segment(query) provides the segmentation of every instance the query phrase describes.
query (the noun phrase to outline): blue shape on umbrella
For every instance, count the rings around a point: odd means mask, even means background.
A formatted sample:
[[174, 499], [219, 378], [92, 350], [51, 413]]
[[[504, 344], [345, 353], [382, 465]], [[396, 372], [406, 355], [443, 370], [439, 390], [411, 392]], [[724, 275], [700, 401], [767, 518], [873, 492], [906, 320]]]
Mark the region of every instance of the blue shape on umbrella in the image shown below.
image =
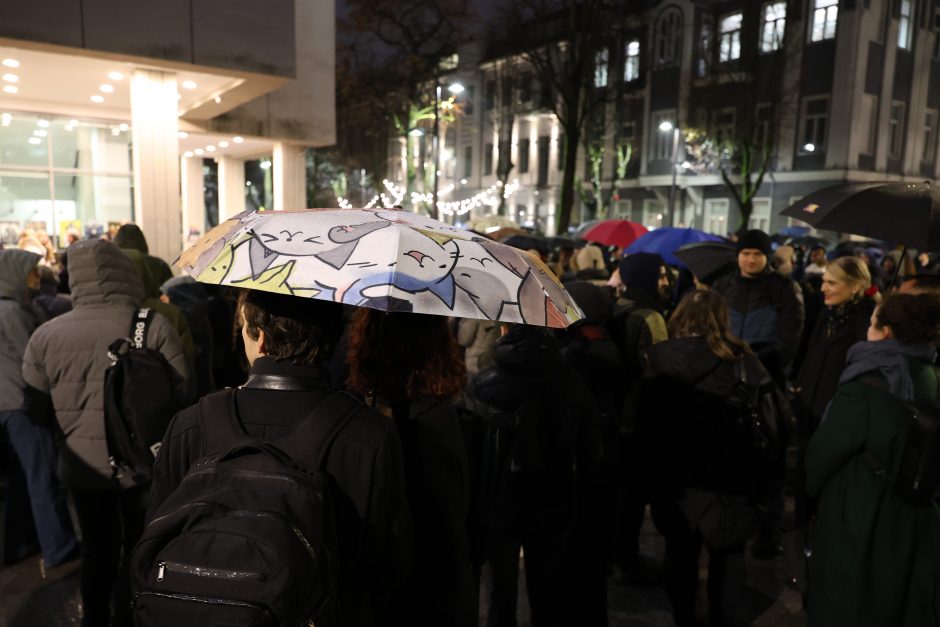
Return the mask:
[[810, 234], [810, 227], [793, 225], [784, 228], [779, 231], [779, 234], [786, 237], [801, 237]]
[[660, 254], [667, 264], [682, 267], [686, 267], [673, 253], [683, 246], [704, 241], [724, 241], [722, 237], [690, 228], [665, 227], [651, 231], [637, 239], [624, 251], [625, 255], [641, 252], [654, 253]]

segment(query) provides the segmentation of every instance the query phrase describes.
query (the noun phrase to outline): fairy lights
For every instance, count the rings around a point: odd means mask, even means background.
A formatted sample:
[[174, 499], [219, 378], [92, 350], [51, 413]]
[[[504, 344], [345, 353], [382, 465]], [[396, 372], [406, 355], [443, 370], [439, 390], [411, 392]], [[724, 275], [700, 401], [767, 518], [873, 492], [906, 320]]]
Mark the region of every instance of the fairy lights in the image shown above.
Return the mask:
[[[500, 197], [507, 199], [511, 198], [520, 188], [519, 179], [515, 179], [504, 186], [499, 180], [489, 188], [469, 198], [457, 201], [439, 201], [438, 206], [442, 214], [450, 216], [454, 215], [461, 216], [465, 215], [474, 209], [486, 206], [493, 208], [499, 207]], [[370, 209], [380, 204], [385, 207], [401, 206], [408, 190], [387, 179], [382, 182], [385, 190], [371, 199], [363, 208]], [[431, 193], [412, 192], [410, 196], [411, 205], [430, 204], [433, 198]], [[345, 209], [353, 208], [352, 203], [346, 198], [338, 197], [337, 201], [340, 208]], [[457, 187], [452, 184], [439, 191], [439, 196], [446, 196], [452, 193]]]

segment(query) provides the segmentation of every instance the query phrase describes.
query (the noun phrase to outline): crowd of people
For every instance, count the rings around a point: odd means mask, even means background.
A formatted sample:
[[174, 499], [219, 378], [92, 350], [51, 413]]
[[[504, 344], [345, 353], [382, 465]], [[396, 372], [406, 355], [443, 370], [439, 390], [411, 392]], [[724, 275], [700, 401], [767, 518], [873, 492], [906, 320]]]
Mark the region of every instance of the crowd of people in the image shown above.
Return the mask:
[[[808, 625], [940, 625], [934, 603], [940, 579], [940, 509], [905, 502], [890, 486], [903, 457], [911, 406], [931, 406], [938, 396], [937, 345], [940, 340], [940, 274], [929, 253], [916, 258], [844, 241], [831, 252], [822, 246], [777, 246], [765, 232], [749, 230], [736, 236], [736, 262], [707, 277], [670, 267], [656, 253], [617, 255], [590, 245], [547, 261], [586, 316], [563, 331], [488, 320], [455, 319], [348, 306], [286, 295], [205, 285], [173, 275], [165, 261], [150, 255], [141, 229], [125, 224], [111, 241], [77, 240], [60, 256], [46, 254], [32, 243], [0, 252], [0, 420], [10, 444], [4, 558], [8, 565], [41, 551], [44, 568], [81, 559], [82, 626], [133, 625], [134, 595], [149, 574], [131, 576], [130, 557], [144, 530], [164, 511], [196, 462], [226, 455], [213, 431], [208, 401], [232, 387], [229, 417], [247, 440], [277, 447], [338, 389], [355, 396], [357, 410], [340, 422], [326, 452], [312, 445], [299, 462], [322, 465], [331, 479], [337, 547], [337, 625], [516, 625], [521, 554], [533, 627], [608, 625], [608, 582], [664, 587], [677, 627], [699, 625], [705, 609], [697, 606], [700, 558], [707, 551], [707, 625], [749, 625], [745, 555], [767, 560], [782, 555], [786, 534], [808, 530], [807, 567], [804, 597]], [[157, 312], [143, 342], [170, 364], [177, 413], [165, 435], [148, 484], [127, 486], [118, 482], [106, 440], [104, 386], [109, 344], [125, 335], [140, 306]], [[640, 532], [648, 511], [667, 548], [661, 564], [640, 552]], [[786, 496], [793, 493], [796, 512], [787, 518]]]

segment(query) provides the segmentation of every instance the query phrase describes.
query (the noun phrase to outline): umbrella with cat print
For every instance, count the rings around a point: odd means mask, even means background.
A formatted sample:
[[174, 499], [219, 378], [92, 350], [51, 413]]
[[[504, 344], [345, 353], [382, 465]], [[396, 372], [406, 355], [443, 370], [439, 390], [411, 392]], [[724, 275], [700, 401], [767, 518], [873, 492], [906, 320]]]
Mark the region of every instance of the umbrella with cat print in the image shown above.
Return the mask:
[[182, 254], [175, 265], [200, 282], [262, 290], [380, 309], [509, 322], [563, 328], [584, 317], [574, 301], [543, 262], [525, 252], [467, 231], [414, 213], [380, 209], [311, 209], [291, 211], [247, 211], [227, 220], [201, 238]]

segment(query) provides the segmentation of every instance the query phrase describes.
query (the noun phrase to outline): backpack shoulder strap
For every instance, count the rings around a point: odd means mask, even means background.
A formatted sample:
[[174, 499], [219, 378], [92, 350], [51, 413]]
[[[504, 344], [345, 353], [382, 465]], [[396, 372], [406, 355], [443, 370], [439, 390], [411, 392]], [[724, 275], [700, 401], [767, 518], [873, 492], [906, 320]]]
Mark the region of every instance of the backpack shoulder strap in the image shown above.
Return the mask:
[[149, 308], [138, 308], [135, 312], [132, 318], [129, 337], [134, 348], [139, 349], [146, 347], [146, 338], [154, 317], [155, 311]]
[[365, 406], [353, 396], [345, 392], [332, 392], [320, 401], [310, 414], [299, 423], [289, 437], [274, 445], [295, 460], [302, 460], [310, 455], [312, 450], [316, 450], [315, 467], [321, 469], [323, 468], [331, 446], [339, 434], [358, 412]]
[[199, 417], [204, 439], [204, 454], [225, 452], [241, 442], [245, 441], [248, 436], [238, 420], [235, 397], [236, 389], [225, 389], [202, 398], [199, 402]]

